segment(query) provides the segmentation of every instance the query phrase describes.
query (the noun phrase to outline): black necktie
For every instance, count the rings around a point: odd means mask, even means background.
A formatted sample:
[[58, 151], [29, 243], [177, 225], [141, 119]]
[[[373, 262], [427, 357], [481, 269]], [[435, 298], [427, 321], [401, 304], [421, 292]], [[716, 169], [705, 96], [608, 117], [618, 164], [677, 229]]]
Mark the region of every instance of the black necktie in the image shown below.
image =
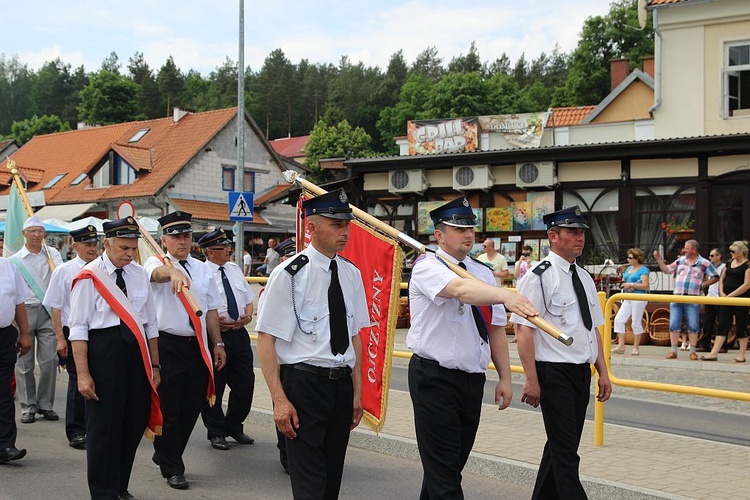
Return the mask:
[[[123, 276], [123, 268], [115, 268], [116, 278], [115, 282], [118, 287], [123, 293], [127, 298], [127, 288], [126, 283]], [[122, 340], [129, 344], [130, 344], [135, 340], [132, 333], [125, 323], [121, 319], [120, 325], [121, 336]]]
[[190, 278], [192, 278], [192, 277], [187, 267], [188, 261], [186, 260], [180, 260], [179, 262], [180, 264], [183, 268]]
[[[478, 306], [471, 305], [472, 314], [480, 337], [486, 344], [488, 341], [488, 331]], [[459, 262], [458, 264], [461, 268], [466, 269], [465, 263]]]
[[239, 313], [237, 303], [230, 283], [226, 274], [223, 266], [220, 266], [219, 269], [221, 273], [222, 283], [226, 297], [227, 301], [227, 307], [229, 316], [234, 320], [235, 320], [239, 317]]
[[570, 269], [572, 276], [572, 282], [583, 321], [585, 327], [590, 330], [592, 326], [592, 320], [587, 298], [583, 285], [578, 275], [575, 264], [571, 264]]
[[330, 266], [331, 276], [331, 280], [328, 292], [329, 317], [331, 340], [330, 338], [331, 349], [333, 354], [344, 354], [349, 346], [349, 339], [347, 323], [347, 314], [343, 294], [339, 280], [336, 260], [331, 260]]

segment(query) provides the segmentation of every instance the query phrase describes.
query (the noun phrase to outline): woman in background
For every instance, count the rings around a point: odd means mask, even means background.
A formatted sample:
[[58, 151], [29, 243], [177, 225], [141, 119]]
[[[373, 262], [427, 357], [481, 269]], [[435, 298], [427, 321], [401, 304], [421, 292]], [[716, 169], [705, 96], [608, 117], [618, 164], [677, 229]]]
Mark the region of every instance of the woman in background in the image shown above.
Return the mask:
[[[625, 326], [627, 321], [630, 317], [634, 340], [631, 355], [639, 355], [639, 348], [641, 337], [644, 331], [642, 317], [647, 305], [647, 301], [640, 301], [624, 300], [614, 320], [614, 328], [618, 338], [618, 346], [612, 349], [612, 353], [625, 354]], [[649, 268], [643, 264], [644, 254], [640, 248], [630, 248], [627, 252], [628, 265], [623, 276], [622, 289], [623, 293], [637, 293], [644, 294], [649, 292]]]

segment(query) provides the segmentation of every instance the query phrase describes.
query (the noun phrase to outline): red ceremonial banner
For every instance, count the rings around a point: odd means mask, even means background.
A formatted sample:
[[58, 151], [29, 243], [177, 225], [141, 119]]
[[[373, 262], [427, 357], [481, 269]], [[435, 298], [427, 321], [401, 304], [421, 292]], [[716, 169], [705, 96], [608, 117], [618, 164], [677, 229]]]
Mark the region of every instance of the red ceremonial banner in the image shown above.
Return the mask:
[[380, 234], [363, 223], [356, 221], [350, 225], [349, 241], [341, 255], [351, 261], [359, 268], [363, 281], [372, 327], [361, 330], [360, 336], [362, 343], [362, 394], [364, 413], [363, 419], [368, 427], [377, 432], [382, 429], [385, 419], [390, 384], [391, 360], [398, 309], [402, 263], [402, 252], [397, 243], [390, 237]]

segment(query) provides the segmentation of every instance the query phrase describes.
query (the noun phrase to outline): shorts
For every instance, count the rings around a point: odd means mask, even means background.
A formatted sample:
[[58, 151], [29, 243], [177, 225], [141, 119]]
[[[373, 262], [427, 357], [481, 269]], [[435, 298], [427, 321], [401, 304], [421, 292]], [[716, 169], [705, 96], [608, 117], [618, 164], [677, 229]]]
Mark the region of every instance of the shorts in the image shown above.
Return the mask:
[[670, 303], [670, 331], [675, 332], [679, 332], [682, 330], [683, 316], [685, 316], [687, 323], [687, 333], [696, 333], [700, 332], [700, 304]]

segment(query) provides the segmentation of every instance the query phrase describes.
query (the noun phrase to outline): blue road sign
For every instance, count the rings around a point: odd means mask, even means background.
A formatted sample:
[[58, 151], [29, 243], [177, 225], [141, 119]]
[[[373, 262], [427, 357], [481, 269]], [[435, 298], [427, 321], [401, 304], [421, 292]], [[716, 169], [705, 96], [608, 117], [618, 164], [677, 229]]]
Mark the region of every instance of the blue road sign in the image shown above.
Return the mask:
[[253, 221], [253, 193], [249, 192], [229, 192], [228, 197], [229, 219], [232, 221], [237, 221], [246, 222]]

